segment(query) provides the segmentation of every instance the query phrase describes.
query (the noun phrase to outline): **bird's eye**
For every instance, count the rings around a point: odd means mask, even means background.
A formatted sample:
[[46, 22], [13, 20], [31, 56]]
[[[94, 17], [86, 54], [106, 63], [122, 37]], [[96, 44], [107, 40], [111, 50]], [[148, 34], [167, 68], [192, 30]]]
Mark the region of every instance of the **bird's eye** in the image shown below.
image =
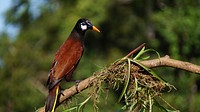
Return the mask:
[[84, 21], [83, 23], [82, 21], [81, 25], [85, 25]]

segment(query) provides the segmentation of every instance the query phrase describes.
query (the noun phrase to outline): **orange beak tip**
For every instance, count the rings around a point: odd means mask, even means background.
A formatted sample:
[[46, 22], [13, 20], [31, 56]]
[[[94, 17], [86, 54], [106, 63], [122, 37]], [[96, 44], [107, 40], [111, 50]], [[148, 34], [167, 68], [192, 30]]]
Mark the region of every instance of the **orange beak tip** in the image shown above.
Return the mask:
[[93, 25], [92, 30], [99, 32], [100, 32], [100, 30], [94, 26]]

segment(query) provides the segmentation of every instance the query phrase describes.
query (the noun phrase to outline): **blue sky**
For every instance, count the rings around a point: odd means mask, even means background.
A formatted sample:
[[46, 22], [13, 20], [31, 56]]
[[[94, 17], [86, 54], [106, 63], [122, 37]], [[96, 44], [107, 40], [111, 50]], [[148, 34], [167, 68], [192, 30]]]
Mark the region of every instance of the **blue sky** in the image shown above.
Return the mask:
[[[19, 30], [19, 28], [17, 27], [15, 27], [11, 25], [7, 25], [5, 24], [5, 20], [4, 15], [6, 11], [7, 10], [11, 7], [12, 3], [12, 0], [0, 0], [0, 33], [4, 31], [8, 33], [11, 38], [15, 38], [15, 37], [17, 34]], [[31, 5], [30, 10], [31, 14], [32, 12], [33, 17], [36, 17], [40, 15], [40, 10], [39, 10], [41, 5], [46, 3], [45, 2], [44, 0], [30, 0], [30, 3], [35, 5]]]
[[[11, 2], [13, 1], [10, 0], [0, 0], [0, 32], [4, 31], [4, 30], [6, 27], [4, 17], [4, 12], [11, 6]], [[3, 62], [0, 58], [0, 68], [2, 66]]]
[[0, 0], [0, 33], [4, 31], [8, 33], [9, 35], [9, 37], [14, 38], [15, 38], [16, 34], [17, 34], [19, 29], [16, 27], [9, 25], [8, 26], [5, 22], [5, 17], [4, 17], [6, 10], [7, 10], [11, 7], [12, 3], [12, 0]]
[[11, 6], [11, 2], [13, 1], [9, 0], [0, 0], [0, 32], [4, 31], [4, 29], [6, 29], [5, 23], [4, 16], [5, 11]]

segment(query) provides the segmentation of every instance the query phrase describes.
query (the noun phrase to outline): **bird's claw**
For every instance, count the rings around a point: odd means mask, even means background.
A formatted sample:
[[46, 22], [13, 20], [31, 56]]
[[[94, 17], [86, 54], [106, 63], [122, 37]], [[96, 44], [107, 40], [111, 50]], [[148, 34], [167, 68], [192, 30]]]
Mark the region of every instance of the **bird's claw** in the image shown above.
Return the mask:
[[64, 95], [63, 90], [65, 90], [60, 87], [59, 95], [60, 93], [63, 97]]
[[75, 83], [76, 81], [76, 85], [75, 85], [77, 93], [79, 93], [78, 86], [80, 82], [80, 80], [76, 80]]

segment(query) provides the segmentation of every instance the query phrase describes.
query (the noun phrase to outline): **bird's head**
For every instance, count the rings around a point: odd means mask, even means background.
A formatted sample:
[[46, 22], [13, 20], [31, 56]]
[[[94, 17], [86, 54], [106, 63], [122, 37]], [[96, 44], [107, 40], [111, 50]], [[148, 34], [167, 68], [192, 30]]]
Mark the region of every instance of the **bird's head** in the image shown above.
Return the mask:
[[92, 24], [88, 19], [82, 18], [83, 19], [79, 19], [76, 25], [76, 29], [81, 32], [85, 32], [86, 31], [89, 29], [99, 32], [101, 31], [98, 29], [93, 25]]

